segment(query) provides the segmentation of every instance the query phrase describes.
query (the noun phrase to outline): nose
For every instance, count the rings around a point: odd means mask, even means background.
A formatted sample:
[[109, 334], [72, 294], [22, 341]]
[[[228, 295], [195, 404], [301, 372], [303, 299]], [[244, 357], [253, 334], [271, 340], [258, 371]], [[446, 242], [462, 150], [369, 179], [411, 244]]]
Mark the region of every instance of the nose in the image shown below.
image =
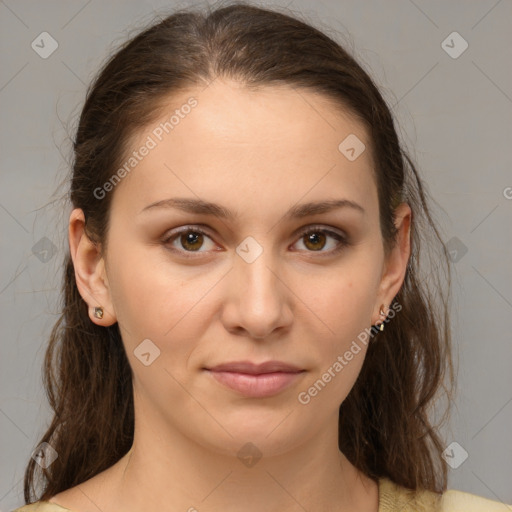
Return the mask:
[[223, 309], [222, 320], [227, 330], [239, 334], [243, 333], [255, 339], [262, 339], [270, 337], [275, 330], [284, 329], [290, 326], [292, 321], [292, 306], [290, 302], [293, 296], [278, 265], [269, 252], [263, 251], [254, 261], [249, 262], [237, 255], [234, 261], [234, 265], [229, 275], [228, 297]]

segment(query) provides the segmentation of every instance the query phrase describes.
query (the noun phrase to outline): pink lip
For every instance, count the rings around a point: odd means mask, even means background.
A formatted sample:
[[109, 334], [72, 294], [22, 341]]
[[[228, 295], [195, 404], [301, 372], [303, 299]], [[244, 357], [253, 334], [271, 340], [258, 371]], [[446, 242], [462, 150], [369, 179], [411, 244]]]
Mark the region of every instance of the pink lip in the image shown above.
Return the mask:
[[282, 391], [293, 383], [303, 372], [278, 372], [258, 374], [252, 374], [223, 371], [217, 371], [207, 370], [216, 380], [228, 387], [248, 397], [265, 397], [272, 396]]
[[295, 366], [279, 361], [270, 361], [258, 365], [247, 361], [241, 361], [217, 365], [211, 368], [205, 368], [217, 381], [230, 388], [248, 397], [265, 397], [272, 396], [282, 391], [288, 387], [305, 371]]

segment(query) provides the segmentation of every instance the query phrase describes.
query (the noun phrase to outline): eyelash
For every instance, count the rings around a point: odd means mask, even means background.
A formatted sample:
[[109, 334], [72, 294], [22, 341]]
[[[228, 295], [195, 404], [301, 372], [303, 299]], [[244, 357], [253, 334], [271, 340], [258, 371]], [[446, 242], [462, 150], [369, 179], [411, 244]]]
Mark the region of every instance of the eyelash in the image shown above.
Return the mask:
[[[307, 252], [320, 254], [320, 257], [325, 256], [331, 256], [336, 254], [349, 245], [350, 245], [346, 237], [338, 233], [320, 226], [311, 226], [301, 231], [298, 235], [299, 239], [309, 234], [316, 233], [323, 233], [335, 239], [339, 242], [336, 248], [329, 251], [305, 251]], [[204, 230], [197, 226], [185, 226], [185, 227], [174, 233], [163, 238], [162, 243], [167, 246], [182, 234], [193, 233], [204, 235], [211, 239], [210, 235]], [[171, 251], [179, 253], [189, 258], [195, 258], [200, 256], [201, 252], [199, 251], [187, 251], [169, 247]]]

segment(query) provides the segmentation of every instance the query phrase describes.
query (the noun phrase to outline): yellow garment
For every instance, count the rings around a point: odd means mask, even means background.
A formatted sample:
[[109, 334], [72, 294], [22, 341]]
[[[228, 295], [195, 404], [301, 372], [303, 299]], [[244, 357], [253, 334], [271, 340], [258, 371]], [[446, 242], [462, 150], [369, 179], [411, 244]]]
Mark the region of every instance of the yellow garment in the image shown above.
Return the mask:
[[[442, 495], [427, 491], [413, 491], [397, 485], [388, 479], [384, 478], [379, 480], [379, 503], [378, 512], [507, 512], [512, 511], [512, 505], [508, 505], [465, 492], [453, 490], [448, 490]], [[55, 504], [43, 501], [38, 502], [18, 508], [12, 512], [63, 512], [70, 510]]]
[[379, 505], [378, 512], [507, 512], [512, 511], [512, 506], [499, 502], [487, 499], [470, 493], [454, 490], [449, 490], [440, 495], [430, 491], [413, 491], [400, 486], [386, 478], [379, 479]]

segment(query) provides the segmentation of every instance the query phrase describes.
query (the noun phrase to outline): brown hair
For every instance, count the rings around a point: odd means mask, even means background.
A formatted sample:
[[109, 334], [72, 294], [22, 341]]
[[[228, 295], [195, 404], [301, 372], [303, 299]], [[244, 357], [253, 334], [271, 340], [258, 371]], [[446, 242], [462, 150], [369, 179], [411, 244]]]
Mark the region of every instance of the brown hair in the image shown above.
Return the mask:
[[[87, 235], [105, 251], [112, 193], [99, 200], [92, 191], [106, 183], [123, 161], [131, 141], [140, 129], [159, 118], [171, 94], [225, 76], [250, 87], [281, 84], [320, 93], [357, 118], [368, 131], [378, 193], [381, 231], [386, 254], [395, 241], [394, 208], [403, 200], [412, 208], [411, 251], [404, 282], [395, 299], [402, 309], [371, 342], [359, 377], [339, 410], [339, 448], [357, 468], [373, 479], [384, 477], [411, 489], [427, 489], [440, 492], [446, 489], [447, 471], [441, 455], [443, 446], [437, 427], [429, 417], [441, 389], [449, 400], [454, 383], [448, 310], [451, 277], [448, 254], [429, 209], [426, 191], [415, 167], [399, 141], [390, 110], [371, 78], [348, 52], [326, 34], [294, 16], [238, 2], [208, 11], [180, 10], [160, 20], [127, 42], [108, 60], [88, 90], [73, 145], [74, 153], [70, 197], [73, 207], [84, 210]], [[105, 328], [92, 323], [88, 315], [88, 306], [77, 290], [73, 262], [68, 252], [64, 263], [63, 310], [53, 329], [45, 357], [43, 381], [54, 418], [39, 443], [48, 442], [59, 456], [48, 468], [41, 468], [31, 457], [24, 477], [24, 496], [27, 504], [33, 498], [45, 500], [98, 474], [118, 461], [131, 448], [134, 431], [132, 374], [117, 324]], [[420, 255], [435, 264], [420, 277]], [[39, 471], [44, 479], [43, 491], [38, 496], [34, 487]]]

